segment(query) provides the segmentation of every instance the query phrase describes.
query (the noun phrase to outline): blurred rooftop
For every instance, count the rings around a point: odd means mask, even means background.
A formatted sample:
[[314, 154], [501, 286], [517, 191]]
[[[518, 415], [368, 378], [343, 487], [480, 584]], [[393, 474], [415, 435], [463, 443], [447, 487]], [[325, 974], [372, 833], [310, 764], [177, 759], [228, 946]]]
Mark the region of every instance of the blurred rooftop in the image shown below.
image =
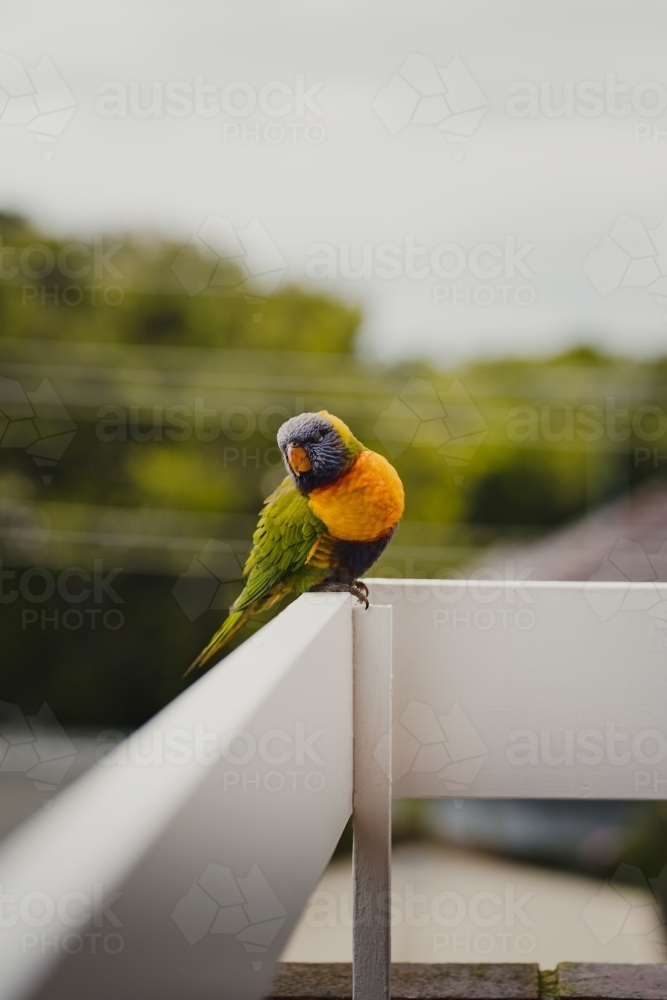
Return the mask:
[[532, 580], [629, 581], [640, 582], [667, 581], [667, 481], [653, 478], [612, 502], [592, 510], [582, 517], [534, 542], [498, 546], [486, 551], [475, 563], [477, 567], [504, 573], [511, 572], [516, 576], [529, 571], [526, 575]]

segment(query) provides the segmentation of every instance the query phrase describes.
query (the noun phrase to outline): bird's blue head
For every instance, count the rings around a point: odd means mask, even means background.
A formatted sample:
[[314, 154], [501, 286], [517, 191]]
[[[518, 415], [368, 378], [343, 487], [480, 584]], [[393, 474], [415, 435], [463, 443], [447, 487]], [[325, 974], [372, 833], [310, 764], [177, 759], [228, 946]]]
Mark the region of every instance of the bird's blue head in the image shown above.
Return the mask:
[[343, 421], [325, 411], [314, 413], [304, 413], [294, 417], [283, 424], [278, 431], [277, 440], [288, 472], [298, 489], [303, 493], [307, 494], [317, 487], [328, 485], [340, 477], [353, 463], [363, 446], [353, 435]]

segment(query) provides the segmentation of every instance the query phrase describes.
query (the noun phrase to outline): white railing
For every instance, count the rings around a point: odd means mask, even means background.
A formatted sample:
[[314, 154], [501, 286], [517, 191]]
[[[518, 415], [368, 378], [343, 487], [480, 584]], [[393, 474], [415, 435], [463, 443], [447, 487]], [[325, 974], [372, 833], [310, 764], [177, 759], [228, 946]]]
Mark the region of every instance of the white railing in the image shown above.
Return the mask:
[[388, 998], [389, 932], [386, 919], [389, 884], [392, 753], [394, 797], [547, 797], [662, 798], [666, 787], [667, 586], [650, 584], [592, 584], [369, 580], [372, 605], [367, 612], [343, 595], [305, 595], [202, 678], [5, 842], [0, 855], [0, 1000], [46, 1000], [171, 998], [256, 1000], [265, 995], [275, 963], [336, 845], [354, 804], [354, 971], [356, 1000]]

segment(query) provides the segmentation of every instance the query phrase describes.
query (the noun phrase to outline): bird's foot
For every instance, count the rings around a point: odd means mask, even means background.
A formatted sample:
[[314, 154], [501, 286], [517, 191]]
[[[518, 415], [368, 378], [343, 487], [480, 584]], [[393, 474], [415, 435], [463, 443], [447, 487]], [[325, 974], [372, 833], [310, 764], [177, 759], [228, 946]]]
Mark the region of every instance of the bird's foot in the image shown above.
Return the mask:
[[337, 581], [325, 581], [324, 583], [310, 588], [311, 592], [346, 592], [351, 594], [356, 597], [359, 603], [364, 603], [366, 610], [369, 606], [368, 596], [368, 588], [360, 581], [354, 581], [350, 584]]
[[365, 584], [364, 584], [359, 581], [354, 581], [349, 587], [349, 592], [357, 598], [358, 602], [364, 604], [366, 610], [369, 608], [368, 589]]

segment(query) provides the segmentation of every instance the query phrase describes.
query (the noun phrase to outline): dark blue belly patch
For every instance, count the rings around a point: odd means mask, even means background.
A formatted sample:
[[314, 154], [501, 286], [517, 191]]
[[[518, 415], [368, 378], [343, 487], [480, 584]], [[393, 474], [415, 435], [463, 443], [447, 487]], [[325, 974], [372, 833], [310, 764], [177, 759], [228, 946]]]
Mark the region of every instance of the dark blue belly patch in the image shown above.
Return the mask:
[[339, 566], [334, 577], [342, 582], [347, 582], [358, 579], [364, 575], [379, 558], [393, 536], [395, 529], [378, 539], [368, 542], [360, 542], [338, 541], [335, 546], [335, 553]]

